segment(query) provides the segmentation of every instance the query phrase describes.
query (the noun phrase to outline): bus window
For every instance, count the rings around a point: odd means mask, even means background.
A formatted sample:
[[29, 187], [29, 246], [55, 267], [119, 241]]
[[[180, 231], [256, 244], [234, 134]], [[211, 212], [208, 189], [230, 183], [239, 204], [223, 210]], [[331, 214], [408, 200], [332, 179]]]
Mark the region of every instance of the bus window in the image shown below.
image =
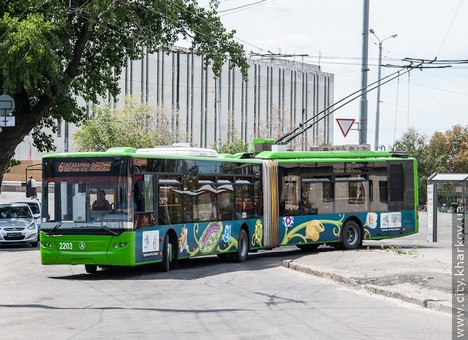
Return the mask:
[[236, 203], [236, 218], [251, 218], [253, 215], [254, 207], [253, 196], [253, 186], [249, 178], [236, 179], [235, 191]]
[[374, 162], [369, 168], [369, 191], [370, 211], [383, 211], [388, 210], [388, 179], [386, 163], [380, 163]]
[[388, 203], [388, 191], [387, 187], [388, 183], [387, 181], [379, 181], [379, 192], [380, 202]]
[[331, 213], [333, 208], [334, 195], [333, 184], [330, 176], [312, 176], [308, 175], [303, 177], [302, 183], [302, 199], [301, 208], [303, 214], [316, 214]]
[[361, 204], [365, 203], [365, 190], [363, 184], [363, 182], [359, 182], [355, 181], [357, 182], [350, 182], [348, 183], [349, 187], [348, 189], [349, 195], [349, 203], [352, 204]]
[[254, 178], [254, 216], [259, 217], [263, 217], [263, 196], [262, 183], [259, 178]]
[[198, 186], [197, 193], [199, 193], [195, 196], [194, 213], [194, 219], [197, 221], [214, 221], [218, 219], [217, 198], [215, 186], [216, 180], [215, 176], [211, 175], [199, 175], [198, 180]]
[[217, 207], [216, 196], [212, 187], [212, 186], [206, 184], [199, 189], [200, 193], [196, 198], [196, 208], [194, 212], [194, 216], [197, 221], [214, 221], [218, 219], [217, 212]]
[[46, 212], [45, 217], [46, 217], [46, 221], [54, 221], [56, 220], [55, 215], [55, 184], [54, 182], [51, 182], [47, 183], [47, 199], [43, 204], [43, 211]]
[[218, 180], [218, 200], [219, 220], [230, 220], [234, 219], [234, 194], [233, 187], [232, 183], [228, 180]]
[[288, 175], [283, 178], [283, 181], [281, 197], [281, 201], [284, 202], [284, 215], [296, 215], [300, 213], [299, 207], [300, 199], [300, 193], [299, 176], [293, 175]]
[[153, 179], [153, 175], [144, 175], [144, 185], [146, 190], [143, 190], [144, 202], [144, 211], [147, 212], [153, 212], [154, 210], [154, 194]]
[[159, 181], [158, 214], [158, 218], [159, 224], [181, 223], [183, 219], [181, 205], [182, 200], [180, 194], [182, 187], [180, 180], [180, 176], [161, 176]]
[[365, 178], [361, 177], [337, 177], [335, 180], [335, 189], [336, 197], [335, 201], [336, 207], [336, 211], [343, 212], [363, 212], [368, 210], [367, 204], [368, 202], [367, 194], [369, 186], [368, 182]]
[[137, 174], [139, 175], [135, 175], [134, 180], [134, 195], [135, 207], [135, 211], [140, 212], [144, 211], [143, 201], [144, 199], [144, 184], [142, 175]]
[[335, 194], [334, 187], [332, 182], [322, 182], [322, 202], [333, 202], [335, 198]]

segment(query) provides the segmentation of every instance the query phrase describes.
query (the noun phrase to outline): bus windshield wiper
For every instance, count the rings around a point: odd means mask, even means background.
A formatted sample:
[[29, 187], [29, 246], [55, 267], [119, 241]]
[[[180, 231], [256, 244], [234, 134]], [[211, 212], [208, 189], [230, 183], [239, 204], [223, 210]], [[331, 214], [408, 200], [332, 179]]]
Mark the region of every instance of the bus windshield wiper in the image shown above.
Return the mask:
[[101, 225], [102, 229], [106, 230], [107, 231], [115, 236], [118, 236], [119, 234], [113, 230], [108, 227], [107, 228], [107, 224], [108, 223], [101, 221]]
[[55, 232], [56, 231], [61, 227], [63, 223], [61, 222], [60, 222], [54, 226], [47, 235], [50, 236], [52, 236]]

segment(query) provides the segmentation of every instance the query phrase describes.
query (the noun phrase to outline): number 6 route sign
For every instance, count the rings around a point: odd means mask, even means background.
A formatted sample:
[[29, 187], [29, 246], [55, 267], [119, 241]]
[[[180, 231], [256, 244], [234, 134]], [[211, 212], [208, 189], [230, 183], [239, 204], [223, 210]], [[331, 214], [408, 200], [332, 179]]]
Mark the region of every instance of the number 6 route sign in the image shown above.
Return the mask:
[[344, 136], [345, 138], [350, 130], [355, 120], [356, 119], [349, 118], [336, 118], [336, 120]]

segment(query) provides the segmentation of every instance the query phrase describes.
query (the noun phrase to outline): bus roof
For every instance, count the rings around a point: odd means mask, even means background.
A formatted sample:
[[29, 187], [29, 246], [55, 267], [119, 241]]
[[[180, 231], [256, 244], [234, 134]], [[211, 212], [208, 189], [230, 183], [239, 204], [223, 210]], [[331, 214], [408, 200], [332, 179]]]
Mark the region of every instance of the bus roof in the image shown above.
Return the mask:
[[[181, 144], [177, 145], [167, 146], [160, 146], [153, 148], [144, 148], [138, 149], [130, 147], [115, 147], [111, 148], [106, 151], [91, 151], [81, 152], [59, 153], [50, 153], [43, 156], [43, 158], [62, 158], [67, 157], [71, 158], [86, 157], [103, 157], [116, 156], [138, 158], [156, 158], [206, 160], [222, 160], [239, 161], [240, 157], [236, 157], [236, 155], [223, 154], [219, 154], [216, 150], [208, 148], [200, 148]], [[253, 158], [241, 161], [252, 162], [258, 162], [260, 161]]]
[[347, 161], [381, 161], [394, 158], [407, 157], [407, 155], [385, 151], [364, 151], [360, 150], [346, 151], [342, 150], [336, 151], [263, 151], [257, 154], [245, 153], [241, 153], [233, 155], [225, 154], [218, 154], [217, 150], [206, 148], [200, 148], [180, 144], [178, 145], [139, 149], [128, 147], [115, 147], [111, 148], [106, 151], [92, 152], [52, 153], [43, 156], [43, 158], [82, 157], [95, 157], [124, 156], [136, 158], [141, 157], [179, 159], [194, 159], [240, 160], [248, 162], [266, 160], [277, 160], [280, 162], [295, 162], [299, 161], [312, 162], [330, 161], [334, 162], [346, 160]]
[[255, 158], [262, 159], [289, 160], [296, 160], [313, 159], [317, 160], [330, 159], [357, 159], [380, 158], [391, 158], [393, 157], [392, 153], [385, 151], [263, 151], [255, 156]]

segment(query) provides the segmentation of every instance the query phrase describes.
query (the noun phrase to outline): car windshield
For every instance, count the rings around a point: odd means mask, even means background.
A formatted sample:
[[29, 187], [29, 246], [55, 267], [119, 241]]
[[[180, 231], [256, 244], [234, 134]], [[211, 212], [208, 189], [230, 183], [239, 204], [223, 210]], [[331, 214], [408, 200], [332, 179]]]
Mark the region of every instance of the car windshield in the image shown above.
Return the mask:
[[29, 208], [25, 206], [21, 207], [1, 207], [0, 210], [0, 218], [2, 219], [23, 218], [32, 218], [31, 212]]
[[33, 214], [40, 214], [40, 209], [38, 204], [34, 203], [28, 203], [29, 207], [30, 207]]

